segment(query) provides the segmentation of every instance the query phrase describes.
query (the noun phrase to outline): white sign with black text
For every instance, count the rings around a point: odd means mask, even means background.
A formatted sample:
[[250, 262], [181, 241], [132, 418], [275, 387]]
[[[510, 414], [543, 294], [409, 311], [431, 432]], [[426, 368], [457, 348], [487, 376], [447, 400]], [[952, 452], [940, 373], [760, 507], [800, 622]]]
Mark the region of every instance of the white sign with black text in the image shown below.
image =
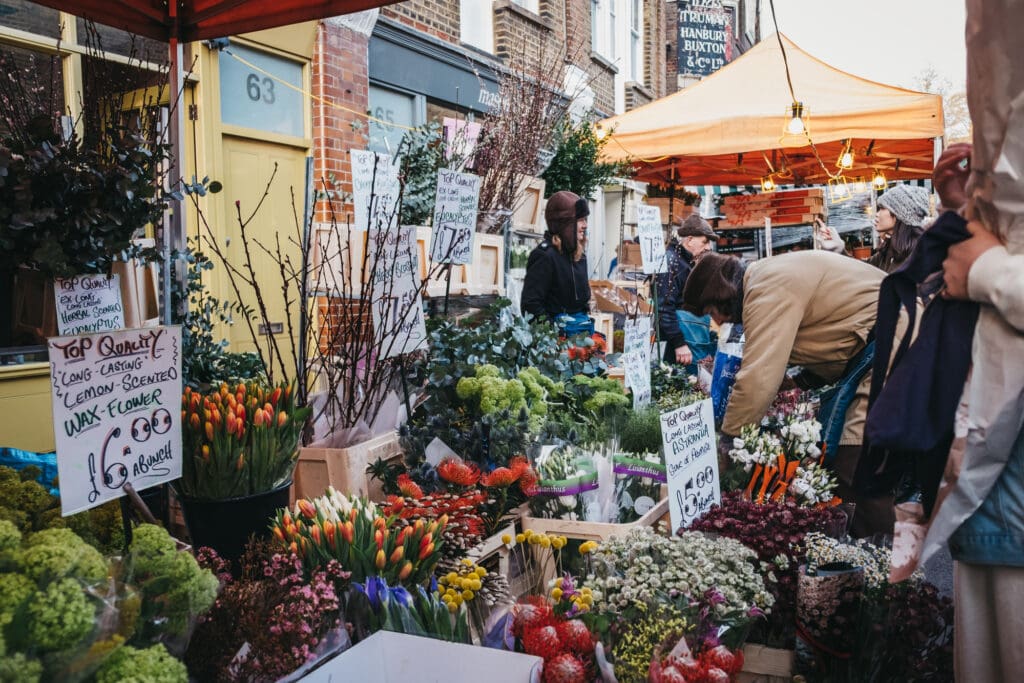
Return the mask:
[[400, 160], [389, 155], [365, 150], [350, 150], [353, 184], [354, 230], [364, 231], [371, 227], [378, 229], [390, 229], [398, 225], [400, 188], [398, 173]]
[[382, 356], [388, 358], [427, 348], [427, 339], [420, 286], [418, 250], [416, 228], [412, 226], [403, 226], [389, 231], [371, 231], [368, 244], [373, 260], [373, 298], [372, 309], [374, 329]]
[[625, 372], [625, 385], [631, 389], [633, 397], [633, 404], [634, 410], [639, 410], [649, 405], [651, 394], [650, 373], [651, 351], [650, 337], [651, 333], [651, 317], [643, 316], [632, 320], [626, 319], [624, 327], [624, 351], [621, 358]]
[[637, 218], [638, 222], [637, 233], [640, 247], [643, 270], [644, 274], [654, 274], [668, 272], [665, 250], [664, 235], [662, 228], [660, 208], [640, 203], [637, 207]]
[[713, 407], [710, 398], [660, 415], [669, 492], [671, 525], [674, 531], [687, 527], [696, 519], [708, 511], [712, 506], [721, 502], [721, 485], [719, 477]]
[[55, 337], [48, 340], [51, 369], [52, 400], [62, 512], [66, 516], [124, 495], [123, 486], [130, 483], [137, 491], [180, 478], [182, 465], [181, 406], [181, 328], [176, 325], [74, 336]]
[[80, 275], [69, 278], [56, 278], [54, 285], [54, 290], [58, 331], [59, 335], [73, 335], [82, 333], [111, 331], [123, 329], [125, 325], [120, 286], [120, 275]]
[[476, 224], [479, 192], [481, 180], [479, 176], [448, 170], [439, 170], [438, 175], [435, 208], [433, 218], [433, 231], [431, 245], [431, 260], [436, 263], [469, 264], [472, 259], [473, 240]]

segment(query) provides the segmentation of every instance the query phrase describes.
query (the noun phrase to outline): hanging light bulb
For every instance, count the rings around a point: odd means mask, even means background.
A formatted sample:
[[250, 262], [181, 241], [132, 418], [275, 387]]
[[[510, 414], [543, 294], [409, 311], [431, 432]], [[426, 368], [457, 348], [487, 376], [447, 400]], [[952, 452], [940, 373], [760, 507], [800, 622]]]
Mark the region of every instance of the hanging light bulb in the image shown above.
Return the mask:
[[851, 147], [848, 145], [840, 156], [836, 166], [842, 169], [851, 169], [854, 164], [854, 156]]
[[784, 129], [785, 134], [794, 135], [799, 135], [804, 133], [806, 129], [803, 119], [804, 107], [802, 102], [793, 102], [789, 109], [790, 117]]
[[884, 190], [887, 184], [887, 180], [883, 173], [879, 170], [876, 170], [874, 175], [872, 179], [872, 185], [874, 189], [879, 190]]
[[771, 175], [767, 175], [761, 179], [761, 188], [763, 192], [771, 192], [776, 189], [776, 185]]

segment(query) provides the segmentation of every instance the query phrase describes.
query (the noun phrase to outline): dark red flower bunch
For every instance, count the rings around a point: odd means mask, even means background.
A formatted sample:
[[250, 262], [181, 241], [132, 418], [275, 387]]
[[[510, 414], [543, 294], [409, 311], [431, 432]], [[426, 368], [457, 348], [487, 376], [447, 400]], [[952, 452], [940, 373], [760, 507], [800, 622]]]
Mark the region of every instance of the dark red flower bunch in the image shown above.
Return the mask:
[[650, 683], [727, 683], [736, 679], [736, 675], [742, 670], [744, 659], [742, 650], [731, 651], [722, 644], [714, 648], [704, 651], [697, 655], [688, 654], [678, 657], [669, 657], [660, 661], [656, 658], [652, 660], [648, 679]]
[[547, 599], [539, 596], [531, 596], [513, 607], [512, 633], [518, 640], [523, 652], [540, 657], [544, 660], [543, 683], [587, 683], [594, 679], [595, 664], [594, 659], [594, 638], [585, 624], [577, 619], [568, 619], [563, 615], [556, 614]]
[[714, 507], [691, 525], [688, 529], [717, 534], [737, 540], [756, 552], [760, 562], [766, 565], [759, 569], [774, 572], [777, 581], [766, 580], [766, 586], [776, 599], [769, 618], [769, 625], [783, 631], [786, 643], [793, 640], [798, 568], [806, 559], [802, 546], [805, 534], [815, 531], [826, 533], [845, 527], [846, 512], [836, 507], [806, 508], [788, 500], [760, 504], [743, 498], [741, 491], [723, 492], [721, 505]]

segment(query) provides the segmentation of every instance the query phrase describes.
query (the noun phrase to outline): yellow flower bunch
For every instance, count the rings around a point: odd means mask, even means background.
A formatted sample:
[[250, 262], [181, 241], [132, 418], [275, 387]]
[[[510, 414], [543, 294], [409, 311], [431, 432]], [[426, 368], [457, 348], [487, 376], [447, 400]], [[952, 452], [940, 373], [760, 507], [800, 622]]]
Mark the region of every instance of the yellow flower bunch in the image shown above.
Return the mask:
[[457, 571], [451, 571], [438, 579], [438, 593], [441, 599], [452, 613], [456, 612], [462, 604], [473, 600], [482, 588], [482, 580], [487, 574], [487, 570], [468, 559], [463, 559]]
[[592, 541], [587, 541], [580, 545], [579, 550], [580, 554], [588, 554], [594, 551], [599, 547], [599, 543], [591, 540]]
[[568, 576], [552, 579], [549, 585], [551, 585], [550, 596], [557, 603], [564, 601], [569, 603], [567, 610], [575, 607], [577, 612], [587, 612], [593, 607], [594, 599], [591, 588], [585, 587], [576, 588], [572, 578]]
[[[521, 533], [515, 535], [515, 544], [521, 544], [525, 543], [558, 550], [564, 547], [568, 542], [567, 537], [534, 532], [528, 528]], [[512, 538], [509, 534], [502, 535], [502, 542], [509, 547], [513, 547]]]

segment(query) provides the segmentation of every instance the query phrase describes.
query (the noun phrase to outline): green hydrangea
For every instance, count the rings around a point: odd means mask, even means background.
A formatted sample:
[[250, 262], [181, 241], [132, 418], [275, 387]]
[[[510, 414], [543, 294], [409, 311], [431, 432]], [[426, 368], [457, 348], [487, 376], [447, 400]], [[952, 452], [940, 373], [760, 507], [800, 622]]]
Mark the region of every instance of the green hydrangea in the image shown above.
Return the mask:
[[29, 536], [19, 558], [22, 571], [40, 585], [68, 576], [76, 577], [87, 583], [96, 583], [104, 580], [107, 575], [107, 562], [100, 553], [67, 528], [55, 528], [38, 532]]
[[15, 524], [7, 520], [0, 520], [0, 554], [8, 553], [17, 549], [21, 543], [21, 534]]
[[0, 683], [37, 683], [41, 680], [42, 672], [42, 664], [37, 660], [28, 658], [23, 654], [19, 653], [9, 656], [5, 656], [0, 652]]
[[85, 595], [79, 582], [70, 578], [64, 578], [53, 583], [33, 595], [29, 600], [26, 607], [29, 643], [42, 651], [62, 650], [71, 648], [92, 631], [94, 625], [95, 611], [94, 606]]
[[145, 649], [138, 649], [126, 646], [119, 649], [106, 660], [96, 675], [96, 683], [186, 683], [189, 675], [184, 664], [170, 655], [161, 643]]
[[142, 594], [144, 616], [152, 623], [154, 616], [166, 620], [163, 629], [175, 635], [184, 633], [191, 618], [203, 614], [212, 606], [220, 583], [212, 572], [201, 568], [190, 553], [178, 551], [174, 541], [164, 529], [156, 525], [143, 524], [135, 529], [130, 547], [130, 558], [133, 581]]
[[32, 594], [35, 589], [34, 583], [28, 578], [21, 574], [13, 573], [0, 574], [0, 628], [10, 621], [19, 605]]

